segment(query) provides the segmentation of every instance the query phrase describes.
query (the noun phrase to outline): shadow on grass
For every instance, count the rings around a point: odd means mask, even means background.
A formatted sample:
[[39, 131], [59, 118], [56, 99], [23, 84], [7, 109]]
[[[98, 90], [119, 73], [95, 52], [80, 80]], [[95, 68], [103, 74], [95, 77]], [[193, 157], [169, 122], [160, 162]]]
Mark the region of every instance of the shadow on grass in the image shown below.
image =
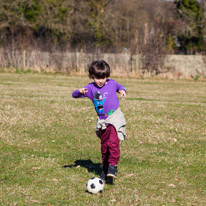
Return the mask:
[[102, 164], [98, 163], [94, 163], [89, 159], [87, 160], [77, 160], [73, 163], [75, 164], [67, 165], [63, 165], [64, 168], [82, 167], [86, 168], [88, 171], [89, 172], [96, 173], [94, 174], [100, 176], [100, 175], [102, 171]]

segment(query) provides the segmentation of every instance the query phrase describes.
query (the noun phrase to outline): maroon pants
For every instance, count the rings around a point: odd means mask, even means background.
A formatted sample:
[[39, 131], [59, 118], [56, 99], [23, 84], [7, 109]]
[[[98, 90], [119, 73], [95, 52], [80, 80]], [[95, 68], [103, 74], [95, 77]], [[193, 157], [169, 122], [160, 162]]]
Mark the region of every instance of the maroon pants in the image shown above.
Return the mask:
[[102, 162], [103, 166], [108, 167], [109, 164], [113, 165], [117, 165], [119, 161], [120, 157], [120, 149], [119, 145], [120, 141], [117, 135], [116, 129], [115, 129], [113, 125], [108, 125], [107, 129], [103, 130], [100, 130], [101, 146]]

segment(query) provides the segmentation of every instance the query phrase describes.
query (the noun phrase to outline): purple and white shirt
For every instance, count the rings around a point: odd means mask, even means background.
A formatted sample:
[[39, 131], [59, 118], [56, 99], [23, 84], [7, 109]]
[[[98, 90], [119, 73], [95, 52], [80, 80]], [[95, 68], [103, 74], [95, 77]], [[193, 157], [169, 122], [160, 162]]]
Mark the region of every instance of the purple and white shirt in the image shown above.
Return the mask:
[[86, 94], [82, 94], [78, 91], [80, 90], [76, 90], [72, 93], [72, 97], [75, 98], [79, 98], [88, 97], [93, 103], [98, 116], [99, 116], [100, 119], [105, 119], [110, 115], [119, 107], [119, 100], [117, 94], [120, 90], [124, 90], [126, 93], [126, 91], [125, 87], [119, 84], [114, 80], [109, 78], [103, 87], [99, 87], [93, 82], [88, 84], [83, 88], [87, 88], [88, 92]]

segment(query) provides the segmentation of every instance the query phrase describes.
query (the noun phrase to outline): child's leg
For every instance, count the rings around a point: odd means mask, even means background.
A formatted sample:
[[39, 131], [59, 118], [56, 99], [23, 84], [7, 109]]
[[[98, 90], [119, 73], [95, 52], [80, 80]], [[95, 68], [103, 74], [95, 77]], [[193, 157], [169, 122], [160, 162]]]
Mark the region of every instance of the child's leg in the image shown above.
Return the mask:
[[100, 131], [101, 139], [101, 146], [102, 162], [103, 166], [108, 167], [109, 163], [111, 165], [117, 165], [119, 161], [120, 157], [120, 150], [119, 145], [120, 141], [117, 135], [116, 129], [111, 125], [109, 125], [106, 130], [104, 130]]
[[108, 167], [109, 165], [109, 161], [108, 163], [109, 157], [109, 151], [107, 142], [109, 138], [109, 133], [107, 129], [105, 130], [100, 130], [101, 142], [101, 147], [102, 163], [103, 167]]
[[106, 180], [106, 178], [108, 170], [109, 162], [108, 163], [109, 157], [109, 152], [107, 144], [108, 138], [109, 136], [107, 131], [105, 130], [100, 130], [99, 133], [100, 133], [101, 141], [101, 147], [102, 163], [102, 167], [103, 165], [101, 176], [100, 174], [100, 178], [103, 180]]
[[106, 179], [106, 176], [109, 177], [115, 178], [116, 177], [117, 169], [117, 165], [119, 161], [120, 157], [120, 150], [119, 145], [120, 141], [117, 135], [116, 130], [113, 125], [109, 125], [106, 130], [100, 130], [101, 142], [101, 149], [102, 157], [103, 171], [100, 177], [103, 179]]
[[109, 160], [108, 158], [109, 165], [117, 166], [118, 163], [120, 159], [120, 149], [119, 145], [120, 141], [117, 134], [116, 129], [115, 130], [114, 126], [110, 125], [109, 127], [110, 129], [109, 138], [107, 142], [108, 147], [109, 151]]

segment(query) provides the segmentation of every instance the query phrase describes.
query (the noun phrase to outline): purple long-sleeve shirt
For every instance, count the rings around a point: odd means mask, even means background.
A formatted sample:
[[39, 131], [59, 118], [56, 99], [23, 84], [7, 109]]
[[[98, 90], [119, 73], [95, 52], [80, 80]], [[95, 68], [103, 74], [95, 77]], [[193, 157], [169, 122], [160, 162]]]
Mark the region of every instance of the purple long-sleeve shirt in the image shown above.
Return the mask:
[[105, 119], [115, 111], [119, 106], [119, 100], [117, 94], [120, 90], [124, 90], [126, 93], [125, 87], [120, 84], [118, 84], [115, 80], [111, 79], [108, 79], [106, 83], [103, 87], [99, 87], [93, 82], [88, 84], [83, 88], [87, 88], [88, 92], [86, 94], [82, 94], [78, 91], [80, 90], [75, 90], [72, 94], [73, 97], [75, 98], [79, 98], [88, 97], [93, 103], [98, 116], [99, 116], [100, 119]]

